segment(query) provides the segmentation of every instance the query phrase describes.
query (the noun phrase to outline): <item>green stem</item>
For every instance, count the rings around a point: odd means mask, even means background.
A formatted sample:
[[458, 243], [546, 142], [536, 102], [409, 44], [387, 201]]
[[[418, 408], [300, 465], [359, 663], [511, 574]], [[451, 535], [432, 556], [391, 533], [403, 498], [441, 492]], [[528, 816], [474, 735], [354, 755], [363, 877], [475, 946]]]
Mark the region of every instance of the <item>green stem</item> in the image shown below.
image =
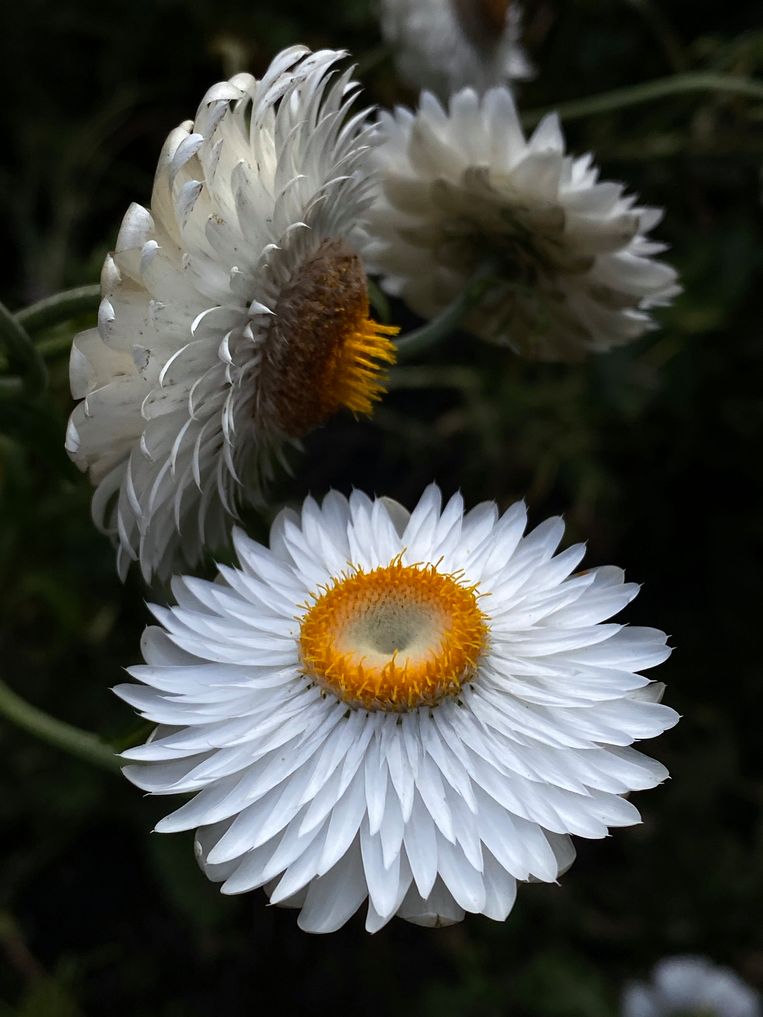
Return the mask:
[[[72, 346], [72, 337], [71, 332], [67, 330], [62, 334], [54, 334], [41, 339], [35, 342], [35, 347], [47, 363], [65, 353], [70, 353]], [[23, 381], [19, 378], [5, 378], [0, 376], [0, 398], [3, 394], [10, 395], [16, 395], [23, 391]], [[0, 355], [0, 371], [6, 370], [8, 366], [7, 359]]]
[[26, 394], [33, 397], [44, 391], [47, 383], [47, 370], [41, 355], [32, 342], [29, 335], [23, 326], [5, 306], [0, 302], [0, 338], [7, 349], [9, 362], [15, 367], [19, 368], [23, 375], [23, 389]]
[[450, 366], [444, 366], [417, 365], [413, 366], [394, 367], [390, 370], [387, 382], [389, 390], [437, 388], [452, 388], [466, 391], [478, 388], [479, 382], [476, 373], [468, 367]]
[[64, 291], [43, 299], [17, 313], [16, 318], [31, 336], [51, 327], [65, 322], [77, 316], [87, 314], [96, 314], [101, 300], [100, 285], [87, 285]]
[[72, 336], [69, 331], [62, 335], [58, 334], [39, 340], [35, 345], [43, 357], [48, 361], [64, 353], [70, 353], [72, 346]]
[[378, 284], [374, 280], [369, 278], [367, 281], [369, 298], [370, 305], [382, 323], [388, 323], [390, 319], [390, 311], [389, 300]]
[[424, 325], [400, 337], [397, 341], [398, 364], [428, 351], [458, 328], [466, 316], [481, 299], [493, 280], [486, 278], [475, 279], [441, 312]]
[[709, 73], [689, 73], [659, 79], [639, 85], [632, 86], [538, 110], [527, 111], [521, 118], [523, 125], [527, 127], [535, 125], [546, 113], [556, 111], [562, 120], [566, 122], [595, 114], [617, 110], [674, 95], [706, 91], [735, 94], [763, 100], [763, 82], [737, 76]]
[[110, 748], [96, 736], [52, 717], [25, 701], [0, 680], [0, 713], [19, 727], [36, 736], [42, 740], [83, 760], [111, 772], [118, 772], [121, 765], [118, 758]]

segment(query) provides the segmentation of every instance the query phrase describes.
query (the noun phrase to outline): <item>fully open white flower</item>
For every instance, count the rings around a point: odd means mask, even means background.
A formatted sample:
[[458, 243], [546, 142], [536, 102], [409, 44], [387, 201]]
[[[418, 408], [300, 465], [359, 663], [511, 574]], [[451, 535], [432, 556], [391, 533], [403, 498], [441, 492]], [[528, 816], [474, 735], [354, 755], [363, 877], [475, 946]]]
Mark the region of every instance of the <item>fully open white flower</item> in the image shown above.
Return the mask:
[[243, 73], [208, 90], [195, 116], [170, 134], [160, 157], [149, 210], [135, 204], [127, 211], [114, 251], [105, 261], [98, 328], [78, 336], [70, 359], [72, 392], [81, 401], [71, 416], [66, 450], [97, 486], [92, 507], [97, 524], [118, 538], [120, 573], [137, 557], [146, 578], [168, 575], [179, 556], [194, 564], [204, 544], [220, 545], [241, 497], [255, 501], [280, 450], [344, 407], [367, 414], [383, 390], [379, 369], [394, 359], [393, 330], [369, 321], [366, 277], [352, 243], [368, 206], [370, 182], [365, 114], [349, 114], [355, 91], [347, 74], [334, 71], [341, 53], [293, 48], [278, 55], [261, 81]]
[[381, 24], [383, 35], [392, 48], [394, 58], [401, 76], [415, 88], [427, 88], [444, 98], [468, 84], [481, 91], [510, 79], [522, 79], [531, 76], [532, 69], [520, 44], [521, 12], [519, 4], [510, 0], [381, 0]]
[[655, 967], [651, 984], [632, 984], [624, 994], [622, 1008], [623, 1017], [761, 1017], [763, 1011], [759, 995], [730, 969], [716, 966], [706, 958], [685, 956], [665, 959]]
[[460, 495], [441, 508], [440, 491], [432, 485], [411, 514], [394, 502], [330, 493], [320, 506], [308, 497], [300, 514], [286, 509], [273, 523], [269, 550], [236, 531], [240, 568], [221, 567], [218, 584], [185, 577], [173, 581], [177, 607], [152, 609], [164, 628], [147, 628], [142, 647], [146, 663], [129, 671], [141, 684], [121, 685], [116, 692], [159, 727], [147, 744], [127, 751], [127, 777], [149, 793], [195, 795], [156, 826], [162, 832], [196, 829], [200, 865], [229, 895], [264, 887], [272, 903], [301, 908], [300, 927], [323, 933], [338, 928], [369, 898], [366, 928], [375, 932], [395, 915], [426, 926], [456, 922], [469, 910], [503, 921], [514, 904], [517, 880], [554, 881], [575, 857], [568, 835], [596, 838], [640, 820], [638, 812], [622, 795], [661, 783], [667, 770], [630, 746], [675, 724], [676, 712], [658, 702], [662, 687], [637, 673], [667, 658], [664, 632], [604, 623], [638, 593], [617, 567], [572, 574], [585, 553], [581, 544], [555, 555], [565, 527], [553, 517], [525, 536], [526, 510], [520, 502], [500, 517], [493, 502], [464, 513]]
[[480, 336], [540, 359], [576, 359], [589, 350], [602, 350], [628, 342], [653, 327], [649, 309], [669, 302], [678, 291], [674, 270], [653, 257], [665, 248], [644, 236], [661, 220], [660, 210], [638, 206], [619, 183], [600, 181], [589, 154], [578, 159], [567, 155], [557, 115], [548, 115], [526, 141], [509, 89], [493, 88], [482, 98], [467, 88], [453, 96], [446, 111], [431, 94], [424, 94], [415, 113], [402, 108], [382, 116], [378, 127], [381, 143], [373, 155], [381, 171], [381, 190], [371, 220], [371, 236], [366, 252], [371, 269], [381, 273], [387, 292], [402, 296], [414, 311], [429, 318], [445, 308], [476, 274], [496, 280], [489, 294], [467, 320], [467, 327]]

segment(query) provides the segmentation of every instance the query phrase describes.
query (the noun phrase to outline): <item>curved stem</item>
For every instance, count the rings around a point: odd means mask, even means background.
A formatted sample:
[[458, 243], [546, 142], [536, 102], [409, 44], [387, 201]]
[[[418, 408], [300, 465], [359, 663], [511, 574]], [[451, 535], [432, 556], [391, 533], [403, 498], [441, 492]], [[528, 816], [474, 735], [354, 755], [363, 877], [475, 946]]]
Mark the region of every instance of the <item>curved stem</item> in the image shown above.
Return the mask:
[[72, 334], [67, 330], [64, 334], [55, 334], [39, 340], [35, 344], [40, 353], [47, 362], [65, 353], [70, 354], [72, 346]]
[[390, 319], [390, 310], [389, 301], [386, 295], [379, 286], [373, 279], [369, 278], [367, 281], [369, 300], [370, 305], [383, 323], [388, 323]]
[[391, 368], [387, 381], [387, 386], [390, 390], [436, 388], [452, 388], [466, 391], [478, 388], [479, 382], [476, 372], [469, 368], [455, 365], [449, 366], [416, 365]]
[[23, 699], [10, 689], [4, 682], [0, 679], [0, 713], [19, 727], [36, 736], [42, 740], [83, 760], [111, 772], [119, 772], [121, 765], [118, 758], [110, 748], [96, 736], [52, 717]]
[[481, 299], [493, 280], [482, 277], [471, 282], [446, 308], [424, 325], [401, 336], [396, 343], [398, 354], [397, 359], [400, 363], [429, 350], [453, 332], [462, 322], [468, 313]]
[[101, 298], [100, 286], [96, 284], [78, 287], [52, 295], [41, 300], [17, 313], [16, 319], [30, 335], [34, 335], [50, 327], [67, 321], [76, 316], [87, 313], [97, 313]]
[[28, 395], [34, 396], [44, 391], [47, 383], [47, 370], [41, 355], [32, 342], [29, 335], [23, 326], [4, 305], [0, 302], [0, 338], [6, 347], [9, 361], [13, 366], [18, 366], [23, 374], [23, 388]]
[[533, 126], [547, 113], [556, 111], [562, 120], [567, 122], [587, 116], [628, 107], [674, 95], [703, 91], [735, 94], [752, 98], [763, 99], [763, 82], [738, 76], [709, 73], [689, 73], [659, 79], [639, 85], [632, 86], [538, 110], [527, 111], [520, 117], [524, 126]]

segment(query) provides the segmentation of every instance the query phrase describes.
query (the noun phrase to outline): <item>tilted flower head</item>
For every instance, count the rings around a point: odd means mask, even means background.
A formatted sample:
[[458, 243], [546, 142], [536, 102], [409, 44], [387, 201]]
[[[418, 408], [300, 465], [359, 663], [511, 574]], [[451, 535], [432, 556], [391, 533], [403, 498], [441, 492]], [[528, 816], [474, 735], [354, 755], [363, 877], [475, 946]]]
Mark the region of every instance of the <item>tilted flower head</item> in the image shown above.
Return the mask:
[[621, 795], [661, 783], [667, 770], [631, 747], [632, 741], [657, 735], [677, 721], [673, 710], [658, 703], [662, 688], [637, 673], [662, 662], [669, 654], [662, 631], [602, 623], [626, 605], [638, 592], [617, 567], [572, 574], [585, 553], [581, 544], [555, 555], [564, 528], [554, 517], [524, 536], [526, 508], [518, 503], [500, 517], [493, 502], [464, 513], [460, 495], [441, 508], [440, 492], [432, 485], [411, 514], [392, 501], [330, 493], [320, 505], [308, 497], [300, 514], [286, 509], [275, 519], [268, 549], [235, 532], [240, 568], [221, 567], [218, 584], [185, 577], [172, 581], [177, 607], [152, 609], [163, 627], [147, 628], [142, 647], [146, 663], [129, 671], [141, 684], [120, 685], [118, 694], [159, 727], [147, 744], [127, 751], [127, 777], [154, 794], [189, 793], [195, 796], [157, 825], [162, 833], [196, 828], [200, 865], [229, 895], [264, 887], [272, 903], [301, 908], [300, 927], [311, 932], [335, 931], [369, 898], [366, 928], [375, 932], [395, 915], [422, 925], [458, 922], [467, 910], [503, 921], [514, 904], [517, 880], [554, 881], [574, 860], [569, 834], [600, 839], [612, 828], [639, 822], [639, 812]]
[[415, 88], [426, 88], [445, 98], [462, 87], [470, 85], [481, 91], [510, 79], [522, 79], [531, 76], [532, 69], [520, 45], [521, 11], [516, 0], [381, 0], [381, 26], [385, 38], [392, 48], [395, 61], [402, 77]]
[[367, 255], [370, 267], [383, 275], [386, 290], [402, 297], [416, 312], [428, 318], [446, 307], [473, 276], [482, 274], [495, 280], [489, 294], [467, 320], [467, 327], [479, 336], [540, 359], [576, 359], [585, 353], [627, 343], [652, 327], [649, 309], [668, 302], [677, 292], [675, 271], [652, 257], [665, 248], [644, 236], [662, 218], [660, 210], [638, 206], [620, 184], [600, 181], [589, 154], [578, 159], [567, 155], [557, 115], [548, 115], [526, 141], [508, 88], [491, 89], [482, 99], [466, 88], [451, 98], [447, 112], [432, 95], [424, 94], [416, 113], [402, 108], [381, 117], [375, 160], [381, 171], [381, 190], [373, 211]]
[[730, 969], [716, 966], [706, 958], [686, 956], [665, 959], [655, 966], [651, 984], [633, 984], [624, 992], [621, 1017], [763, 1017], [760, 997]]
[[278, 55], [261, 81], [243, 73], [208, 90], [194, 118], [170, 133], [160, 158], [149, 210], [135, 204], [127, 211], [114, 251], [105, 261], [98, 328], [78, 336], [70, 360], [72, 392], [81, 401], [72, 414], [66, 444], [71, 456], [97, 486], [92, 507], [97, 524], [118, 538], [120, 573], [137, 557], [145, 577], [168, 574], [181, 555], [193, 565], [205, 544], [221, 544], [241, 498], [256, 500], [280, 450], [343, 408], [366, 415], [383, 390], [381, 369], [394, 359], [393, 330], [370, 321], [365, 273], [352, 244], [368, 206], [370, 182], [365, 114], [350, 114], [355, 91], [348, 74], [334, 71], [341, 53], [293, 48]]

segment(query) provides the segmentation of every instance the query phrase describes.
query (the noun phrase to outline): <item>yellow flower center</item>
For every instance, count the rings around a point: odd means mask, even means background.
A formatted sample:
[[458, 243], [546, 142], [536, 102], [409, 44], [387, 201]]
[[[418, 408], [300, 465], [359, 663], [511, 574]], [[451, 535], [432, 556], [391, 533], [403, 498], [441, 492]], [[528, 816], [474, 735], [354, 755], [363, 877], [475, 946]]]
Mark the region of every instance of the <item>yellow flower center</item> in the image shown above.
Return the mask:
[[283, 433], [291, 437], [300, 437], [327, 420], [343, 407], [356, 414], [371, 415], [374, 403], [384, 394], [384, 367], [395, 362], [397, 349], [390, 338], [400, 331], [395, 327], [381, 325], [370, 319], [366, 277], [360, 259], [342, 239], [331, 239], [323, 242], [292, 283], [283, 290], [276, 305], [270, 340], [264, 345], [262, 390], [267, 393], [267, 413]]
[[479, 608], [477, 587], [464, 584], [462, 575], [442, 573], [432, 564], [403, 565], [399, 556], [388, 565], [366, 572], [359, 568], [332, 581], [314, 601], [301, 619], [300, 652], [305, 672], [324, 688], [351, 706], [369, 710], [406, 711], [421, 706], [433, 706], [445, 697], [457, 695], [464, 684], [472, 680], [487, 639], [486, 617]]

